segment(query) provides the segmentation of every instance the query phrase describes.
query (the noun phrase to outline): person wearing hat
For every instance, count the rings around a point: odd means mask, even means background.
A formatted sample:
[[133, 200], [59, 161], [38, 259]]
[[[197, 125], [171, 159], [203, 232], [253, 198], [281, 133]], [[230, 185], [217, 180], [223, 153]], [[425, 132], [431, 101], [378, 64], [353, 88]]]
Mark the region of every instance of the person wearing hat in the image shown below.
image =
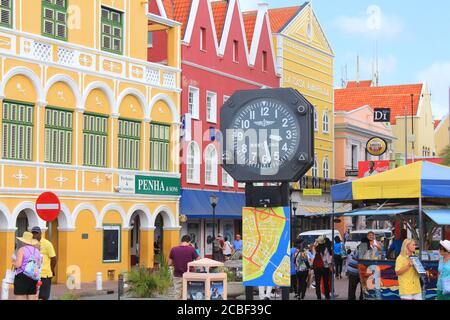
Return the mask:
[[315, 283], [317, 299], [322, 300], [321, 285], [323, 279], [325, 295], [326, 299], [329, 300], [330, 298], [330, 288], [329, 283], [331, 272], [330, 268], [332, 268], [332, 260], [330, 244], [326, 244], [325, 237], [321, 236], [316, 239], [315, 245], [315, 251], [313, 263], [313, 267], [315, 280], [316, 284]]
[[[12, 259], [13, 266], [15, 267], [14, 290], [14, 295], [16, 296], [16, 300], [36, 300], [37, 286], [38, 280], [34, 279], [27, 274], [27, 265], [34, 260], [35, 264], [39, 267], [41, 264], [41, 255], [38, 247], [40, 242], [33, 238], [33, 234], [29, 232], [24, 232], [22, 237], [17, 237], [21, 244], [21, 246]], [[39, 274], [33, 275], [39, 277]]]
[[438, 296], [438, 300], [450, 300], [450, 240], [445, 240], [440, 242], [439, 252], [441, 256], [442, 256], [440, 260], [438, 269], [439, 273], [437, 288]]
[[40, 251], [43, 257], [43, 263], [42, 267], [41, 276], [42, 285], [39, 291], [39, 300], [50, 300], [52, 279], [55, 274], [55, 269], [57, 261], [55, 250], [51, 242], [46, 239], [42, 237], [42, 230], [38, 227], [33, 227], [31, 231], [34, 239], [40, 242]]

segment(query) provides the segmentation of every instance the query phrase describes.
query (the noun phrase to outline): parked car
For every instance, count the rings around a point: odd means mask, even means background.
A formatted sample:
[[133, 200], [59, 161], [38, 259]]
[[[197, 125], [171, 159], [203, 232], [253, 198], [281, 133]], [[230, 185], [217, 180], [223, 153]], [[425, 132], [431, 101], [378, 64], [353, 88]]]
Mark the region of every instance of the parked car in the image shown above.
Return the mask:
[[368, 230], [359, 230], [351, 231], [350, 234], [349, 238], [345, 244], [346, 251], [350, 249], [353, 253], [354, 252], [359, 244], [360, 244], [362, 239], [367, 236], [367, 234], [371, 231], [375, 233], [376, 241], [380, 241], [383, 236], [386, 239], [390, 239], [392, 236], [392, 232], [390, 229], [370, 230], [366, 229]]
[[[329, 230], [316, 230], [300, 233], [297, 239], [299, 240], [303, 240], [303, 244], [305, 245], [314, 244], [314, 243], [318, 237], [323, 236], [330, 239], [331, 240], [333, 240], [333, 233], [331, 229]], [[339, 236], [341, 240], [343, 238], [339, 231], [335, 230], [334, 232], [334, 236]]]

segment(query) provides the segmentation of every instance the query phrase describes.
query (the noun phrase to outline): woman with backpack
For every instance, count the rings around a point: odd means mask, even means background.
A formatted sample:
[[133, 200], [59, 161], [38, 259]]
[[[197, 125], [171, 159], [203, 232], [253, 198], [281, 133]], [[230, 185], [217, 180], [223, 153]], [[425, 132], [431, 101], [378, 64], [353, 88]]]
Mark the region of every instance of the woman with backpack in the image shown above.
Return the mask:
[[39, 248], [38, 250], [39, 242], [33, 238], [33, 234], [29, 232], [24, 232], [23, 236], [17, 238], [22, 244], [22, 245], [15, 256], [13, 256], [12, 263], [16, 270], [15, 272], [14, 285], [14, 293], [17, 300], [37, 300], [37, 287], [40, 276], [42, 260]]
[[313, 262], [313, 266], [315, 279], [316, 285], [315, 283], [317, 299], [320, 300], [322, 299], [321, 288], [321, 282], [323, 278], [325, 296], [328, 301], [330, 298], [330, 288], [329, 284], [330, 278], [330, 268], [332, 268], [332, 261], [331, 250], [329, 249], [330, 245], [326, 243], [323, 235], [316, 240], [315, 254]]
[[297, 276], [297, 291], [298, 295], [297, 295], [299, 300], [303, 300], [305, 298], [306, 290], [308, 286], [307, 282], [310, 268], [311, 268], [306, 251], [301, 249], [297, 251], [295, 258], [295, 264]]

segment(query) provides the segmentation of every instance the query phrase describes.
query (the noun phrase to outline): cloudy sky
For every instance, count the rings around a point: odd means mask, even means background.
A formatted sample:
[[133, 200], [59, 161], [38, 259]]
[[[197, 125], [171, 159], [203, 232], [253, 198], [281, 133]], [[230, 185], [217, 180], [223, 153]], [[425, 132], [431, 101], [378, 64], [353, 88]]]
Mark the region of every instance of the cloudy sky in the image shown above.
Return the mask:
[[[339, 1], [325, 0], [313, 0], [313, 5], [316, 13], [335, 52], [335, 86], [340, 87], [344, 68], [347, 66], [347, 75], [350, 80], [356, 78], [356, 63], [358, 54], [360, 58], [360, 79], [371, 79], [372, 69], [377, 43], [378, 47], [380, 78], [381, 85], [402, 84], [424, 82], [428, 84], [432, 96], [434, 116], [439, 119], [449, 111], [450, 62], [450, 2], [446, 0], [431, 0], [427, 2], [415, 0], [343, 0]], [[293, 6], [302, 4], [303, 0], [265, 0], [273, 7]], [[245, 9], [255, 8], [261, 0], [241, 0], [241, 6]]]

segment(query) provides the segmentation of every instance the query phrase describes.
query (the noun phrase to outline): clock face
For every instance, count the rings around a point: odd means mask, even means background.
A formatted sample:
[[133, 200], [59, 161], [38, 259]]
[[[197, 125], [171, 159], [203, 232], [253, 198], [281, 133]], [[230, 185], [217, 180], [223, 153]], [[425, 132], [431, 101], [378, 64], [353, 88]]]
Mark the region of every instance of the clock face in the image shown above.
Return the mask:
[[233, 129], [233, 133], [235, 156], [237, 163], [257, 172], [262, 175], [275, 175], [281, 166], [293, 159], [299, 146], [300, 140], [300, 129], [298, 121], [296, 120], [297, 114], [295, 110], [279, 100], [266, 98], [252, 100], [241, 108], [235, 116], [231, 123], [231, 129]]

